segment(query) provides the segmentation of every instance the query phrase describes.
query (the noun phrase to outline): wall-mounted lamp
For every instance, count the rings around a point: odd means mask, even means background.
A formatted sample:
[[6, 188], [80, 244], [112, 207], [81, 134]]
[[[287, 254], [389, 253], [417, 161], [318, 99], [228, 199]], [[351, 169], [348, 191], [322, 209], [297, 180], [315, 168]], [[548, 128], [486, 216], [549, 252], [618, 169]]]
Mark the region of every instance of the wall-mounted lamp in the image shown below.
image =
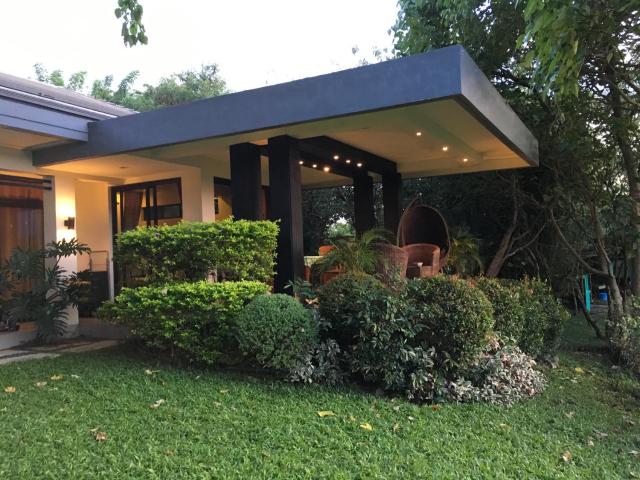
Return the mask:
[[75, 229], [75, 217], [70, 217], [72, 216], [68, 217], [63, 221], [63, 225], [68, 229], [71, 230]]

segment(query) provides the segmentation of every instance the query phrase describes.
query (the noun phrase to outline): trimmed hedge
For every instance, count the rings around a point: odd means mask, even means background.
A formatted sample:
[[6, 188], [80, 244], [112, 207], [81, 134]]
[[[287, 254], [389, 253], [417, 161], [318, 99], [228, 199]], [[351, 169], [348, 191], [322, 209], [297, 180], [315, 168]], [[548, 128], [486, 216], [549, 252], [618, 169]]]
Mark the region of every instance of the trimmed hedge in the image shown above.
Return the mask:
[[240, 350], [247, 357], [255, 360], [262, 367], [287, 372], [294, 369], [318, 343], [317, 325], [310, 310], [306, 309], [295, 299], [289, 295], [279, 294], [257, 296], [243, 309], [236, 321], [236, 336]]
[[254, 221], [226, 219], [221, 221], [211, 222], [182, 222], [176, 225], [147, 228], [140, 228], [122, 233], [118, 237], [115, 252], [115, 256], [118, 266], [135, 272], [137, 280], [142, 284], [160, 284], [172, 281], [196, 281], [205, 279], [209, 273], [216, 271], [219, 279], [232, 281], [251, 280], [267, 282], [272, 278], [275, 264], [275, 257], [279, 227], [277, 223], [272, 221]]
[[409, 301], [415, 310], [414, 321], [418, 330], [416, 337], [417, 345], [425, 349], [435, 347], [437, 364], [448, 371], [455, 371], [470, 364], [486, 345], [488, 337], [492, 330], [494, 322], [491, 303], [481, 291], [465, 280], [442, 276], [415, 280], [407, 282], [407, 293]]
[[482, 277], [478, 277], [473, 282], [485, 295], [491, 303], [493, 308], [494, 324], [494, 331], [500, 334], [501, 338], [510, 343], [518, 343], [523, 333], [525, 318], [525, 312], [522, 299], [522, 293], [520, 288], [514, 288], [514, 285], [494, 278]]
[[243, 307], [255, 297], [268, 292], [269, 288], [266, 284], [252, 281], [209, 283], [203, 281], [177, 283], [160, 286], [146, 286], [133, 289], [125, 288], [113, 301], [105, 303], [98, 311], [98, 317], [120, 324], [128, 326], [133, 334], [138, 336], [149, 346], [166, 350], [194, 361], [212, 364], [217, 362], [224, 354], [234, 353], [236, 346], [234, 335], [235, 320]]
[[519, 342], [520, 348], [526, 353], [534, 357], [551, 353], [557, 349], [563, 328], [570, 318], [570, 314], [562, 305], [552, 292], [551, 288], [546, 282], [536, 279], [525, 278], [524, 280], [514, 283], [520, 291], [520, 296], [524, 312], [525, 320], [522, 335]]

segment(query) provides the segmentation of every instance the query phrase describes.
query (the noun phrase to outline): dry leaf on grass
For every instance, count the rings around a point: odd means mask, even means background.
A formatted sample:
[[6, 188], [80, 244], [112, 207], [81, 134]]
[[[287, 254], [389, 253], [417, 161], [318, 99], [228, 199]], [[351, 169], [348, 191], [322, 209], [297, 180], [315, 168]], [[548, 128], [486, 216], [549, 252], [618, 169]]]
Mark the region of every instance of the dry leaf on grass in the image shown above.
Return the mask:
[[628, 425], [630, 425], [632, 426], [636, 424], [634, 420], [630, 419], [632, 418], [628, 416], [623, 416], [623, 422]]
[[439, 411], [442, 407], [442, 406], [438, 404], [433, 404], [435, 405], [431, 405], [432, 412], [433, 411]]
[[229, 392], [229, 390], [227, 389], [223, 389], [219, 390], [219, 393], [222, 394], [228, 394]]
[[16, 387], [12, 386], [7, 386], [4, 388], [4, 392], [7, 393], [15, 393], [16, 391]]
[[591, 448], [595, 445], [592, 439], [592, 438], [589, 437], [587, 440], [587, 447]]
[[400, 427], [399, 423], [394, 423], [393, 427], [392, 428], [393, 432], [396, 433], [400, 430]]
[[145, 374], [150, 376], [153, 375], [154, 375], [159, 372], [159, 370], [155, 370], [145, 369], [144, 372]]
[[50, 377], [50, 380], [55, 381], [59, 381], [63, 379], [63, 375], [54, 375]]
[[581, 374], [585, 373], [585, 370], [584, 369], [580, 367], [577, 367], [573, 370], [577, 373]]
[[165, 401], [164, 399], [160, 399], [150, 405], [150, 408], [155, 409], [159, 408]]
[[317, 415], [322, 418], [327, 417], [335, 416], [335, 413], [332, 411], [328, 410], [326, 411], [319, 411], [318, 410]]
[[629, 450], [629, 454], [636, 458], [640, 458], [640, 451], [635, 450], [631, 450], [630, 452]]
[[45, 381], [39, 381], [41, 382], [37, 382], [36, 381], [35, 386], [41, 388], [47, 385], [47, 382]]
[[371, 431], [373, 430], [373, 426], [371, 424], [367, 423], [362, 423], [364, 424], [360, 424], [360, 428], [365, 429], [363, 430]]
[[608, 437], [608, 434], [604, 432], [601, 432], [596, 430], [595, 432], [594, 430], [595, 435], [599, 438], [604, 438]]
[[106, 433], [101, 431], [97, 431], [94, 433], [94, 437], [96, 441], [101, 442], [105, 441], [109, 438], [108, 437]]
[[575, 416], [575, 412], [571, 411], [566, 413], [565, 414], [566, 417], [571, 419], [572, 418]]
[[561, 457], [564, 462], [566, 463], [570, 463], [572, 460], [572, 453], [569, 451], [565, 451], [562, 455]]

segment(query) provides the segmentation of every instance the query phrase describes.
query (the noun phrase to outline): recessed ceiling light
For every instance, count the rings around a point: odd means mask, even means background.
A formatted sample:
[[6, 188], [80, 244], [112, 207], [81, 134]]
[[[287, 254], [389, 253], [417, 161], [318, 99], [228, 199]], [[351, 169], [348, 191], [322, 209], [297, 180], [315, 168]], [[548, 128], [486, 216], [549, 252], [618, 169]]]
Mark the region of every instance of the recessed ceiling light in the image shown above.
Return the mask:
[[330, 167], [326, 166], [323, 168], [324, 172], [328, 172], [330, 171]]
[[416, 133], [416, 137], [417, 135], [418, 137], [422, 136], [422, 132], [421, 131], [417, 131]]
[[465, 163], [466, 163], [470, 160], [466, 157], [465, 157], [461, 160]]
[[445, 144], [442, 148], [442, 151], [446, 152], [447, 150], [448, 152], [449, 147], [446, 145]]
[[313, 164], [312, 166], [313, 168], [317, 168], [317, 164]]
[[338, 156], [337, 154], [333, 156], [334, 161], [335, 160], [339, 160], [340, 156], [339, 158], [339, 154]]
[[304, 163], [301, 159], [299, 162], [300, 165], [303, 165]]
[[346, 164], [350, 164], [351, 163], [351, 159], [346, 159], [345, 162]]
[[360, 162], [358, 162], [357, 165], [357, 167], [361, 167], [364, 165]]

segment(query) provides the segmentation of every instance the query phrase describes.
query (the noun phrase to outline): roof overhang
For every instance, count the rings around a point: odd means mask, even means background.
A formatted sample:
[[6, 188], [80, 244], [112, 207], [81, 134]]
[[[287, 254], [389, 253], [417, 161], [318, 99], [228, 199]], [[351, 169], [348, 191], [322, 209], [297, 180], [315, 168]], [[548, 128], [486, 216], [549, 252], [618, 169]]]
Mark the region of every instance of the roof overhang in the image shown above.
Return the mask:
[[[538, 148], [536, 139], [482, 73], [462, 47], [452, 46], [426, 53], [325, 75], [193, 102], [173, 107], [89, 123], [88, 141], [39, 149], [32, 152], [35, 166], [52, 166], [68, 162], [88, 162], [92, 159], [130, 154], [171, 162], [200, 156], [204, 161], [227, 160], [229, 145], [245, 142], [263, 143], [272, 136], [287, 135], [302, 139], [324, 136], [367, 151], [396, 163], [400, 172], [407, 177], [533, 166], [538, 165]], [[322, 184], [321, 171], [312, 174], [307, 183]]]

